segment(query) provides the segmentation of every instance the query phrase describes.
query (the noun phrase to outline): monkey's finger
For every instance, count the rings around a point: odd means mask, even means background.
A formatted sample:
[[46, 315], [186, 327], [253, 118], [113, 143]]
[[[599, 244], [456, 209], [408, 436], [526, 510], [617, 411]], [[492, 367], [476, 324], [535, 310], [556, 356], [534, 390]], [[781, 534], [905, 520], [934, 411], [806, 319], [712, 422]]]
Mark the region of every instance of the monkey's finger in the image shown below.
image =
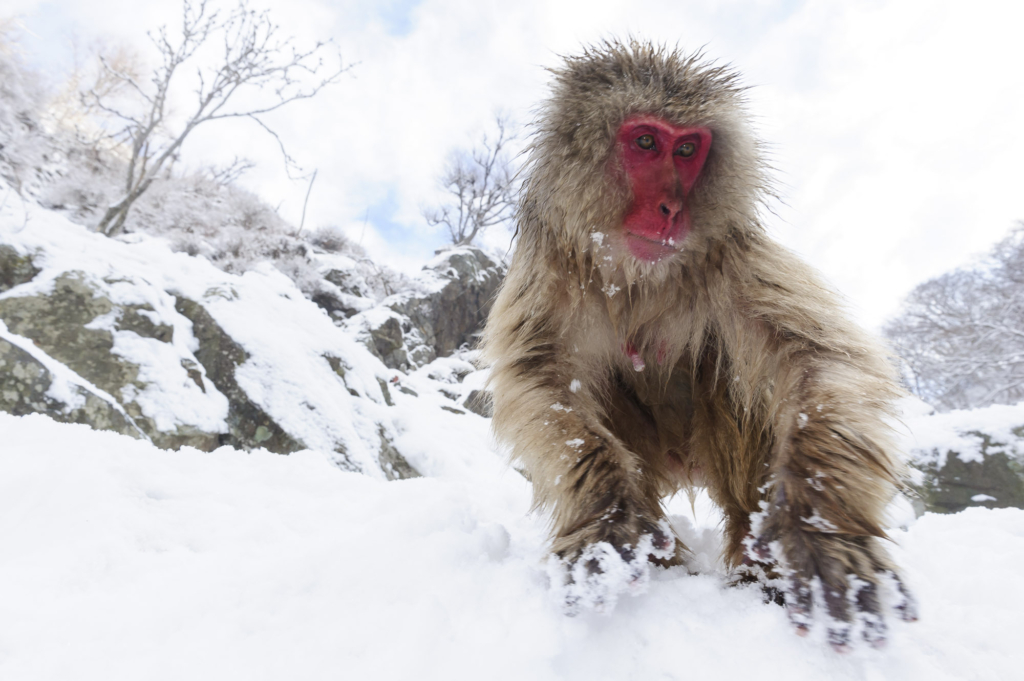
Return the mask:
[[916, 599], [905, 585], [899, 576], [894, 571], [885, 571], [882, 574], [889, 579], [897, 595], [893, 604], [893, 608], [904, 622], [916, 622], [919, 618], [919, 611]]
[[762, 587], [762, 598], [764, 604], [774, 603], [775, 605], [782, 606], [786, 606], [785, 594], [783, 590], [773, 585], [766, 585]]
[[806, 636], [810, 630], [812, 621], [812, 610], [813, 598], [811, 589], [808, 582], [798, 575], [794, 575], [790, 578], [789, 585], [785, 598], [787, 614], [798, 635]]
[[755, 562], [771, 563], [773, 559], [773, 554], [771, 548], [771, 543], [775, 537], [765, 534], [755, 537], [749, 537], [745, 543], [748, 557]]
[[652, 547], [659, 551], [667, 551], [675, 547], [675, 537], [668, 528], [656, 523], [645, 522], [643, 525], [643, 534], [649, 535], [651, 538]]
[[838, 585], [825, 583], [823, 579], [822, 584], [823, 597], [828, 614], [832, 620], [828, 628], [827, 634], [828, 642], [836, 652], [845, 652], [849, 650], [851, 626], [851, 620], [849, 604], [847, 597], [847, 588], [845, 584]]
[[885, 645], [887, 638], [888, 628], [882, 615], [877, 585], [873, 583], [866, 583], [860, 582], [856, 593], [855, 602], [858, 618], [863, 624], [863, 639], [874, 647], [879, 648]]

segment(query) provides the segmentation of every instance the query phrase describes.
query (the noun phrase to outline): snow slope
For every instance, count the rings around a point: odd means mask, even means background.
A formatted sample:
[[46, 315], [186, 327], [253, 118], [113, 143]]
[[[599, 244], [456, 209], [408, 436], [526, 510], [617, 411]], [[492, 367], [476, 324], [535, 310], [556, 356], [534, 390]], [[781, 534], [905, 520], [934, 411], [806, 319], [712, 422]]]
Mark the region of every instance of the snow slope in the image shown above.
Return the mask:
[[951, 516], [924, 515], [904, 531], [893, 531], [894, 551], [922, 605], [922, 620], [910, 625], [894, 621], [889, 648], [879, 651], [863, 647], [841, 657], [824, 645], [818, 631], [805, 640], [791, 633], [782, 609], [761, 604], [759, 593], [749, 588], [726, 588], [713, 557], [717, 542], [714, 513], [699, 498], [694, 519], [684, 498], [673, 505], [674, 522], [711, 570], [693, 577], [680, 568], [656, 571], [647, 593], [622, 599], [611, 615], [588, 613], [568, 619], [551, 600], [543, 565], [544, 521], [528, 513], [529, 485], [505, 466], [489, 444], [484, 419], [462, 420], [462, 432], [432, 418], [406, 421], [404, 437], [416, 440], [418, 463], [432, 476], [395, 482], [340, 470], [321, 452], [306, 451], [287, 456], [222, 448], [211, 453], [161, 451], [142, 441], [37, 417], [0, 415], [0, 608], [0, 679], [304, 679], [787, 679], [1012, 680], [1024, 676], [1024, 648], [1020, 644], [1020, 614], [1024, 609], [1024, 511], [973, 509]]

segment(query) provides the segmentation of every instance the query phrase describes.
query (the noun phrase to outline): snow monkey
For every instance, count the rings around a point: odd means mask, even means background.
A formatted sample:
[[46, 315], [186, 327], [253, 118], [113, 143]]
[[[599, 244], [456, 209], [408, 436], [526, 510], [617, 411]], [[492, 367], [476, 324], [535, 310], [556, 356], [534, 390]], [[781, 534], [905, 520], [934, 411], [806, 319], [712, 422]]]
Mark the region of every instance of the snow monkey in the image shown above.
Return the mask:
[[518, 244], [487, 324], [482, 345], [492, 368], [495, 431], [532, 480], [536, 506], [551, 513], [552, 553], [563, 567], [561, 588], [567, 610], [611, 607], [619, 591], [645, 583], [650, 563], [677, 564], [687, 555], [667, 522], [662, 500], [675, 492], [704, 486], [725, 514], [725, 560], [738, 574], [762, 572], [780, 586], [790, 618], [800, 634], [809, 631], [815, 604], [829, 623], [827, 637], [838, 650], [849, 646], [856, 627], [872, 645], [886, 640], [882, 601], [889, 600], [902, 619], [915, 620], [915, 605], [895, 573], [883, 543], [883, 511], [904, 475], [887, 423], [900, 390], [885, 350], [845, 318], [836, 297], [809, 267], [767, 237], [758, 214], [770, 189], [759, 145], [746, 119], [743, 87], [729, 68], [651, 44], [607, 42], [584, 50], [553, 71], [552, 95], [539, 111], [517, 218]]

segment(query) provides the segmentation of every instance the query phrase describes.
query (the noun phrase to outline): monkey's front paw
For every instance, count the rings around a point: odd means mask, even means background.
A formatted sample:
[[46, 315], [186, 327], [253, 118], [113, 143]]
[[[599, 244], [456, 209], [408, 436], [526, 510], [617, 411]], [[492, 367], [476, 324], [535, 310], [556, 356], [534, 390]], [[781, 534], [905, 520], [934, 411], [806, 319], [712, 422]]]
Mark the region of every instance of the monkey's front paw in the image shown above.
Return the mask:
[[766, 533], [748, 542], [748, 554], [755, 560], [768, 561], [776, 559], [783, 568], [784, 601], [790, 619], [800, 636], [810, 632], [814, 617], [814, 605], [824, 606], [828, 642], [836, 651], [843, 652], [849, 649], [855, 628], [859, 627], [866, 642], [875, 647], [884, 646], [888, 636], [888, 627], [884, 619], [882, 590], [887, 591], [890, 608], [904, 621], [916, 621], [918, 617], [916, 601], [891, 567], [887, 557], [875, 538], [794, 531], [776, 536]]
[[618, 546], [612, 540], [593, 542], [574, 552], [563, 552], [561, 556], [552, 556], [549, 565], [549, 572], [556, 595], [563, 604], [566, 614], [575, 615], [586, 608], [601, 612], [610, 612], [614, 607], [620, 594], [626, 592], [637, 594], [645, 592], [649, 580], [651, 556], [667, 562], [675, 556], [675, 540], [667, 521], [661, 521], [639, 537], [635, 544], [622, 544]]

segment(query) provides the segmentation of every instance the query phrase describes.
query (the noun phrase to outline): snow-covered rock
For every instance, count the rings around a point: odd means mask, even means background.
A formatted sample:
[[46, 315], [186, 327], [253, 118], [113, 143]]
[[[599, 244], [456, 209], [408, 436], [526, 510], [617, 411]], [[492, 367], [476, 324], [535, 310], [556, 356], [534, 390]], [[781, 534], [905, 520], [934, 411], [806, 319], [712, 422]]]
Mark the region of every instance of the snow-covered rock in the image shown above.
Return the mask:
[[986, 408], [939, 413], [916, 398], [908, 398], [903, 402], [904, 446], [917, 473], [915, 486], [920, 495], [918, 500], [919, 510], [943, 513], [954, 513], [969, 507], [1002, 508], [1009, 507], [1024, 508], [1024, 403], [1013, 405], [994, 405]]
[[378, 306], [355, 315], [346, 326], [360, 336], [371, 351], [389, 367], [405, 371], [426, 365], [436, 358], [449, 356], [459, 349], [472, 347], [484, 325], [495, 295], [505, 273], [505, 267], [482, 250], [471, 246], [462, 246], [441, 251], [428, 263], [407, 289], [389, 296]]
[[[81, 422], [146, 439], [165, 449], [190, 446], [209, 451], [223, 445], [285, 453], [313, 447], [343, 468], [389, 478], [417, 475], [392, 442], [398, 437], [387, 386], [396, 374], [339, 327], [286, 276], [267, 263], [241, 275], [222, 271], [203, 258], [173, 252], [164, 239], [136, 233], [117, 240], [100, 236], [30, 201], [0, 203], [0, 268], [6, 288], [0, 293], [0, 409], [19, 414], [38, 411], [64, 421]], [[0, 196], [10, 189], [0, 182]]]

